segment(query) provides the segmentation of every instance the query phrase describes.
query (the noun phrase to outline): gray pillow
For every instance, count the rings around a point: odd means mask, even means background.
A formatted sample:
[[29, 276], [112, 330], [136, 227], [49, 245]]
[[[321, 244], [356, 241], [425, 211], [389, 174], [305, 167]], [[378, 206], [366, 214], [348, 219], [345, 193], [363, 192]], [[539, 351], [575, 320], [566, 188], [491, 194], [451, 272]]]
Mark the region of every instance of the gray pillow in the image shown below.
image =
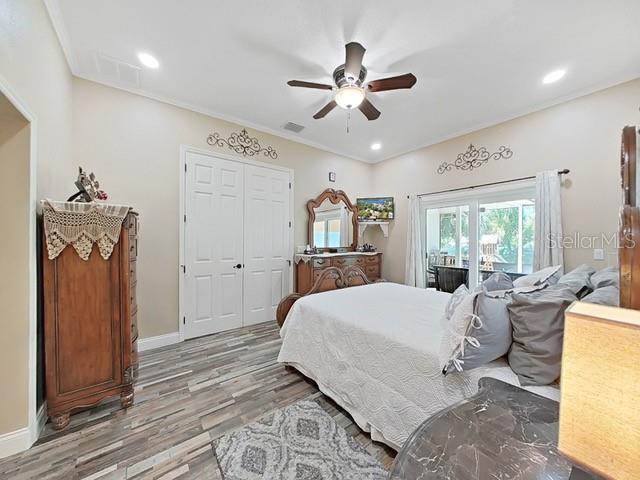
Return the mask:
[[619, 288], [614, 285], [609, 285], [595, 290], [581, 299], [584, 302], [617, 307], [619, 306], [620, 295]]
[[557, 285], [560, 285], [571, 288], [574, 294], [580, 299], [591, 291], [591, 285], [590, 278], [595, 273], [595, 269], [588, 265], [584, 264], [564, 275], [558, 280]]
[[[507, 353], [512, 342], [512, 331], [507, 308], [507, 298], [493, 298], [482, 293], [475, 298], [474, 313], [481, 321], [471, 321], [464, 336], [476, 338], [477, 346], [472, 343], [467, 343], [463, 352], [456, 351], [454, 355], [462, 366], [464, 372], [484, 365], [503, 356]], [[444, 369], [445, 373], [451, 373], [457, 371], [451, 362]]]
[[494, 291], [509, 290], [513, 288], [513, 282], [511, 278], [506, 273], [502, 272], [496, 272], [491, 274], [488, 278], [481, 283], [482, 289], [490, 292]]
[[590, 278], [590, 285], [593, 290], [596, 290], [601, 288], [610, 286], [614, 286], [619, 288], [619, 269], [616, 267], [608, 267], [594, 273]]
[[470, 321], [466, 329], [461, 335], [475, 340], [471, 342], [466, 342], [464, 352], [458, 348], [454, 350], [449, 360], [445, 365], [443, 373], [451, 373], [457, 371], [452, 359], [455, 359], [462, 370], [466, 371], [482, 366], [507, 354], [512, 342], [512, 329], [507, 305], [511, 299], [510, 294], [515, 293], [530, 293], [544, 289], [546, 285], [531, 286], [505, 290], [487, 291], [487, 287], [506, 286], [506, 283], [486, 285], [486, 280], [481, 291], [474, 300], [473, 312], [477, 318]]
[[547, 267], [532, 273], [515, 279], [513, 282], [514, 287], [518, 288], [527, 286], [531, 286], [543, 284], [553, 284], [557, 283], [557, 279], [560, 277], [562, 269], [561, 264], [560, 265]]
[[564, 324], [564, 313], [567, 307], [578, 298], [570, 287], [557, 285], [540, 291], [528, 294], [516, 293], [511, 293], [511, 302], [507, 305], [513, 332], [513, 342], [508, 354], [508, 360], [512, 369], [517, 375], [521, 385], [548, 385], [557, 380], [560, 374], [560, 369]]

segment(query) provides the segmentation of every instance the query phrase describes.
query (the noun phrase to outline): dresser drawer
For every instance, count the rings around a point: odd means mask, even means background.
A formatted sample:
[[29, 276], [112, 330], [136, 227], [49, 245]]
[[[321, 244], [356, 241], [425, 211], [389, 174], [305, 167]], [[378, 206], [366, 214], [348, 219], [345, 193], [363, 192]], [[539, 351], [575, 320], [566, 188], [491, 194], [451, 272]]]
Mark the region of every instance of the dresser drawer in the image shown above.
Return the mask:
[[367, 265], [365, 268], [365, 272], [368, 278], [371, 280], [380, 278], [380, 270], [379, 265]]
[[313, 258], [312, 260], [313, 264], [313, 268], [324, 268], [330, 266], [330, 258]]
[[365, 259], [365, 264], [368, 265], [379, 265], [380, 261], [380, 257], [379, 255], [375, 255], [373, 256], [366, 256]]
[[364, 265], [364, 259], [359, 256], [344, 256], [342, 257], [336, 257], [332, 258], [331, 265], [340, 268], [354, 265], [358, 265], [360, 266]]

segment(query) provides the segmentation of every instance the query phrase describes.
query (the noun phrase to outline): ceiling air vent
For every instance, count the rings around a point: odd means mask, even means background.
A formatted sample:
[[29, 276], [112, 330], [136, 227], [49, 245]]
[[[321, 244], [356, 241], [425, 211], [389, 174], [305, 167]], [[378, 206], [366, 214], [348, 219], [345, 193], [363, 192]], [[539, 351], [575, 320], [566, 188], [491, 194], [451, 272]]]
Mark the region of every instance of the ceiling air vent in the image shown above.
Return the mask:
[[111, 57], [100, 52], [94, 52], [94, 58], [95, 70], [101, 79], [132, 87], [140, 87], [140, 75], [141, 69], [139, 66], [130, 64], [121, 60]]
[[297, 133], [301, 132], [305, 127], [301, 125], [292, 122], [288, 122], [282, 127], [286, 130], [293, 131], [291, 132]]

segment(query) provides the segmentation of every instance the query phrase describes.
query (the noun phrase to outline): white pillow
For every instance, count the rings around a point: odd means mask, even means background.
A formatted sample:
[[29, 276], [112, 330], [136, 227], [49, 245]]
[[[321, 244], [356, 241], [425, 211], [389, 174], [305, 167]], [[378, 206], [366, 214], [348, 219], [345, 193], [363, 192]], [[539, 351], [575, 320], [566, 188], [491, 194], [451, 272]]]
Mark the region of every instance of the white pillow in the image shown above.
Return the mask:
[[442, 323], [445, 324], [449, 322], [459, 304], [467, 297], [470, 293], [466, 285], [462, 284], [453, 292], [445, 308], [444, 314], [442, 319]]
[[558, 265], [545, 268], [522, 277], [517, 278], [513, 282], [514, 287], [523, 287], [540, 285], [547, 282], [553, 285], [554, 275], [559, 274], [562, 266]]
[[[459, 304], [453, 313], [447, 324], [445, 325], [441, 341], [439, 356], [439, 362], [443, 369], [443, 373], [447, 370], [452, 363], [458, 359], [469, 341], [473, 341], [472, 337], [467, 337], [466, 335], [471, 326], [472, 322], [479, 320], [474, 313], [474, 303], [475, 299], [479, 293], [475, 292], [466, 295]], [[455, 368], [459, 370], [463, 370], [460, 366]], [[481, 324], [479, 324], [474, 327], [479, 328]]]

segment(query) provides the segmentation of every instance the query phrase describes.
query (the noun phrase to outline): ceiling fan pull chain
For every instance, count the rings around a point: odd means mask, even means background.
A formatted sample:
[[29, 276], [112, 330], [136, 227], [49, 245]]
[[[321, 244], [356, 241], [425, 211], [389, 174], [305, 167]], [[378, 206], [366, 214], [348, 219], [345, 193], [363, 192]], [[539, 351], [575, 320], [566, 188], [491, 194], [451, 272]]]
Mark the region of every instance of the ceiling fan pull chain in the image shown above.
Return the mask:
[[347, 111], [347, 118], [346, 131], [348, 135], [350, 132], [350, 111], [351, 110]]

